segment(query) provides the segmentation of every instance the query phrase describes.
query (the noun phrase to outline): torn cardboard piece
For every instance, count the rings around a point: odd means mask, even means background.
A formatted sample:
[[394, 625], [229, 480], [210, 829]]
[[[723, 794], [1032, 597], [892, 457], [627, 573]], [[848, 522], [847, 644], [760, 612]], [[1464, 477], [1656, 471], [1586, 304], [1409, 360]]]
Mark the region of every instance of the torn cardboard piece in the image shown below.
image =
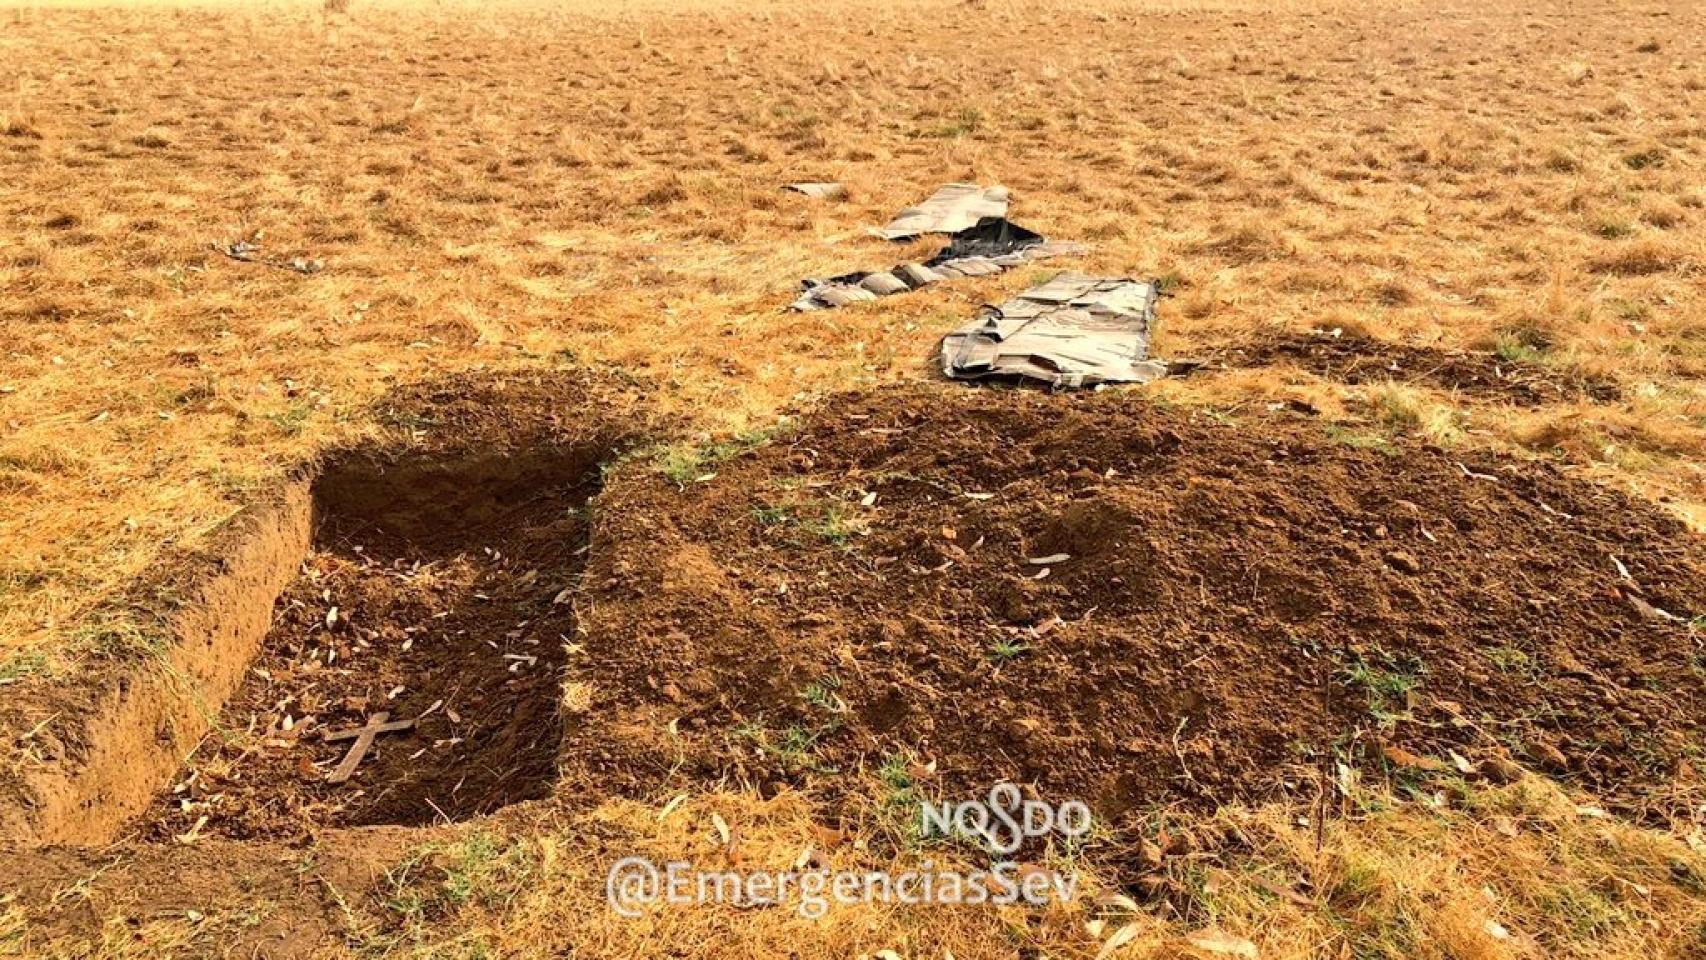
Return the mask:
[[1042, 247], [1045, 255], [1083, 252], [1083, 245], [1066, 242], [1050, 242], [1042, 235], [1013, 223], [1003, 217], [987, 217], [980, 220], [973, 226], [952, 235], [949, 245], [926, 264], [934, 266], [956, 260], [977, 257], [998, 259], [1009, 255], [1022, 253], [1035, 254]]
[[801, 295], [790, 308], [802, 312], [836, 307], [908, 291], [956, 277], [992, 275], [1028, 262], [1059, 256], [1083, 253], [1085, 247], [1075, 243], [1051, 241], [1002, 217], [985, 217], [969, 228], [954, 234], [949, 246], [928, 261], [901, 264], [886, 271], [850, 273], [823, 281], [807, 279]]
[[1167, 363], [1147, 357], [1159, 291], [1155, 283], [1066, 272], [997, 306], [986, 306], [973, 323], [945, 337], [940, 348], [944, 373], [950, 378], [971, 380], [1001, 378], [1038, 381], [1062, 389], [1108, 383], [1145, 383], [1168, 374]]
[[786, 185], [784, 189], [802, 194], [812, 198], [822, 200], [839, 199], [847, 196], [847, 190], [844, 184], [837, 182], [800, 182]]
[[1006, 217], [1010, 193], [1007, 188], [999, 186], [982, 187], [972, 183], [951, 183], [943, 186], [920, 205], [902, 210], [889, 224], [873, 231], [876, 235], [892, 240], [904, 240], [930, 233], [954, 234], [972, 228], [985, 218], [1002, 218]]
[[296, 257], [287, 259], [264, 256], [260, 252], [261, 248], [259, 244], [248, 240], [241, 240], [233, 242], [211, 244], [212, 249], [234, 260], [250, 263], [255, 263], [304, 274], [314, 274], [324, 269], [325, 264], [324, 260]]

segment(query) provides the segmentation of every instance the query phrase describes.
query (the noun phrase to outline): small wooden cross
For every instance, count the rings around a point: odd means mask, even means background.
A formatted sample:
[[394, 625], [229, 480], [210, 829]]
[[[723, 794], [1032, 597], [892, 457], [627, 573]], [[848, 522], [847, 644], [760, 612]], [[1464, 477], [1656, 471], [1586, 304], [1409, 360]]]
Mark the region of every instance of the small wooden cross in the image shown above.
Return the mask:
[[353, 743], [345, 757], [327, 778], [328, 783], [338, 784], [349, 780], [371, 747], [377, 734], [410, 730], [415, 724], [414, 720], [389, 721], [390, 713], [383, 711], [369, 715], [366, 726], [324, 734], [324, 741], [331, 742], [354, 739]]

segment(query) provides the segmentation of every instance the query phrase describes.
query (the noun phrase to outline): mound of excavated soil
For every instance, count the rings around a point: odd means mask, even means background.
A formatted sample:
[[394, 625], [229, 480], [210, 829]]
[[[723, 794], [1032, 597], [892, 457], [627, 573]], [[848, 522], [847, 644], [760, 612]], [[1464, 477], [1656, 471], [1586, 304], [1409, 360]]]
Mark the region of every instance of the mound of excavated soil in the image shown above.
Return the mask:
[[812, 784], [898, 756], [936, 765], [941, 788], [969, 794], [1005, 777], [1033, 784], [1044, 796], [1086, 798], [1102, 816], [1174, 801], [1199, 806], [1317, 789], [1319, 772], [1344, 762], [1370, 769], [1459, 754], [1486, 772], [1509, 773], [1511, 754], [1631, 804], [1654, 802], [1698, 782], [1691, 766], [1706, 718], [1706, 663], [1686, 620], [1706, 611], [1706, 542], [1654, 508], [1544, 466], [1411, 445], [1385, 452], [1336, 443], [1305, 422], [1269, 419], [1227, 423], [1123, 393], [1064, 396], [924, 385], [829, 401], [792, 433], [705, 469], [683, 488], [641, 460], [619, 471], [597, 503], [580, 613], [585, 651], [570, 664], [565, 776], [618, 789], [657, 789], [681, 773]]

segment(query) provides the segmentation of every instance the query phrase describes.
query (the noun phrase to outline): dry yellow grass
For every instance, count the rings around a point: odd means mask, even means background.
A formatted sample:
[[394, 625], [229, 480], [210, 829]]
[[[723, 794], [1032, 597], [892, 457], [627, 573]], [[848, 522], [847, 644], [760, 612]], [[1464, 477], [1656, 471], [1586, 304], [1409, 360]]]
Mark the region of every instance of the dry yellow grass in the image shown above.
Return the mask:
[[[1330, 416], [1558, 458], [1706, 518], [1706, 14], [1690, 4], [1373, 3], [957, 2], [436, 4], [331, 0], [283, 4], [0, 5], [0, 219], [0, 677], [71, 668], [83, 620], [170, 544], [193, 545], [289, 460], [362, 426], [351, 414], [390, 385], [457, 368], [612, 364], [656, 380], [666, 403], [717, 430], [768, 419], [785, 403], [851, 385], [917, 375], [940, 334], [975, 307], [1034, 279], [1028, 271], [822, 315], [781, 312], [801, 275], [891, 262], [893, 250], [861, 232], [948, 179], [1004, 183], [1016, 191], [1015, 219], [1055, 237], [1093, 243], [1085, 268], [1175, 279], [1158, 348], [1178, 356], [1266, 324], [1353, 329], [1405, 343], [1533, 351], [1533, 360], [1615, 377], [1622, 400], [1513, 409], [1420, 386], [1357, 388], [1281, 368], [1213, 374], [1157, 386], [1159, 396], [1223, 406], [1304, 398]], [[1277, 956], [1698, 957], [1702, 893], [1656, 867], [1689, 851], [1667, 835], [1582, 818], [1552, 803], [1517, 838], [1435, 814], [1383, 811], [1348, 825], [1317, 853], [1280, 811], [1249, 813], [1266, 839], [1223, 887], [1223, 920]], [[994, 914], [868, 915], [808, 931], [770, 914], [698, 913], [672, 928], [618, 928], [594, 908], [582, 865], [551, 874], [505, 909], [462, 915], [399, 950], [472, 954], [473, 937], [506, 954], [596, 938], [611, 954], [688, 942], [684, 950], [837, 956], [894, 947], [907, 956], [1012, 955], [1024, 941]], [[1352, 912], [1306, 910], [1246, 888], [1267, 869], [1358, 887]], [[222, 258], [209, 244], [254, 238], [268, 254], [324, 259], [313, 276]], [[1176, 956], [1187, 924], [1147, 919], [1131, 955]], [[824, 204], [779, 192], [782, 182], [842, 179], [851, 198]], [[1069, 924], [1043, 941], [1055, 955], [1095, 955]], [[1410, 939], [1357, 934], [1369, 916]], [[1486, 919], [1506, 923], [1514, 937], [1488, 940]], [[15, 915], [0, 895], [0, 946]], [[104, 950], [150, 952], [121, 936]]]
[[[1096, 957], [1118, 934], [1120, 960], [1211, 960], [1224, 954], [1192, 948], [1191, 939], [1213, 929], [1246, 939], [1268, 960], [1353, 957], [1374, 960], [1552, 960], [1556, 958], [1694, 958], [1706, 942], [1706, 859], [1679, 838], [1620, 824], [1535, 777], [1506, 787], [1465, 789], [1435, 812], [1360, 792], [1320, 836], [1295, 810], [1226, 808], [1211, 817], [1157, 816], [1174, 834], [1214, 845], [1169, 857], [1159, 872], [1164, 894], [1135, 910], [1092, 872], [1081, 874], [1082, 898], [1046, 909], [829, 903], [821, 916], [802, 916], [798, 897], [772, 907], [652, 905], [631, 919], [612, 914], [605, 899], [605, 871], [621, 856], [686, 861], [708, 870], [790, 870], [809, 850], [826, 869], [858, 871], [972, 867], [949, 845], [881, 852], [858, 839], [826, 846], [823, 808], [797, 792], [766, 799], [730, 791], [650, 803], [614, 802], [582, 814], [542, 808], [442, 831], [396, 853], [371, 896], [347, 894], [320, 872], [320, 863], [365, 840], [345, 835], [264, 868], [247, 858], [231, 865], [244, 882], [188, 900], [194, 913], [160, 907], [171, 899], [125, 889], [129, 857], [121, 854], [60, 889], [61, 914], [76, 915], [78, 903], [114, 904], [78, 933], [29, 929], [24, 913], [0, 895], [0, 956], [13, 944], [19, 956], [129, 957], [227, 955], [234, 940], [278, 910], [276, 876], [299, 876], [332, 891], [330, 921], [339, 942], [327, 956], [475, 957], [916, 958]], [[738, 837], [738, 868], [722, 839], [723, 827]]]
[[[193, 542], [285, 458], [337, 432], [346, 413], [394, 381], [476, 364], [611, 363], [657, 377], [677, 402], [718, 422], [764, 417], [796, 395], [916, 372], [940, 332], [978, 302], [1028, 280], [1016, 275], [824, 317], [779, 312], [802, 273], [889, 261], [861, 231], [948, 178], [1005, 182], [1017, 191], [1016, 217], [1055, 236], [1093, 241], [1090, 268], [1178, 278], [1160, 347], [1174, 355], [1257, 322], [1365, 328], [1387, 338], [1469, 346], [1522, 323], [1550, 332], [1546, 361], [1611, 372], [1629, 385], [1621, 405], [1531, 412], [1469, 411], [1464, 432], [1474, 440], [1519, 445], [1567, 431], [1566, 456], [1611, 465], [1690, 511], [1706, 498], [1696, 460], [1706, 409], [1700, 390], [1706, 80], [1698, 10], [1631, 5], [1583, 13], [1474, 5], [1285, 6], [886, 4], [845, 9], [757, 3], [696, 7], [357, 5], [341, 15], [317, 6], [9, 7], [0, 46], [14, 78], [0, 98], [0, 205], [9, 227], [0, 258], [0, 646], [49, 646], [168, 542]], [[252, 236], [271, 254], [324, 258], [328, 269], [312, 277], [223, 259], [208, 244]], [[847, 180], [852, 200], [822, 205], [778, 192], [779, 183], [812, 177]], [[1207, 377], [1168, 390], [1221, 403], [1248, 398], [1247, 385]]]

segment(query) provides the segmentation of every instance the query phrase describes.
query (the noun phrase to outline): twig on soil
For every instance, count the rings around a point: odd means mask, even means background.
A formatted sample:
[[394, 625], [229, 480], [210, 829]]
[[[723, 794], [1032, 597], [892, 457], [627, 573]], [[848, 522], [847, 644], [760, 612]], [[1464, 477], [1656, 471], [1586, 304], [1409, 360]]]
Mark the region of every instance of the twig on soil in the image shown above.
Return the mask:
[[1403, 382], [1409, 385], [1413, 385], [1424, 382], [1449, 365], [1453, 357], [1442, 361], [1434, 366], [1405, 379]]
[[56, 719], [60, 716], [59, 712], [55, 712], [35, 725], [28, 731], [21, 735], [17, 738], [18, 742], [22, 743], [32, 739]]
[[[1324, 848], [1325, 822], [1327, 811], [1328, 784], [1331, 778], [1331, 760], [1334, 752], [1330, 749], [1323, 750], [1317, 780], [1317, 794], [1314, 821], [1315, 845], [1317, 854]], [[1320, 691], [1323, 720], [1330, 725], [1332, 716], [1332, 670], [1328, 657], [1317, 661], [1320, 669]], [[1348, 658], [1349, 639], [1341, 639], [1341, 662]]]
[[1463, 462], [1456, 462], [1456, 465], [1465, 476], [1474, 479], [1482, 480], [1495, 483], [1499, 482], [1499, 478], [1490, 474], [1480, 473], [1470, 470]]
[[186, 845], [195, 843], [201, 839], [201, 830], [209, 823], [210, 817], [204, 814], [199, 817], [191, 828], [187, 832], [174, 836], [175, 842]]
[[1181, 717], [1172, 735], [1172, 746], [1176, 757], [1181, 766], [1185, 779], [1193, 784], [1198, 783], [1189, 769], [1182, 751], [1180, 736], [1189, 719], [1188, 715]]
[[100, 866], [87, 876], [79, 879], [74, 883], [56, 890], [49, 900], [50, 906], [57, 906], [64, 900], [75, 897], [85, 901], [89, 900], [94, 885], [106, 872], [126, 861], [121, 856]]
[[1627, 580], [1633, 584], [1634, 580], [1627, 566], [1615, 555], [1609, 555], [1609, 557], [1622, 579]]

